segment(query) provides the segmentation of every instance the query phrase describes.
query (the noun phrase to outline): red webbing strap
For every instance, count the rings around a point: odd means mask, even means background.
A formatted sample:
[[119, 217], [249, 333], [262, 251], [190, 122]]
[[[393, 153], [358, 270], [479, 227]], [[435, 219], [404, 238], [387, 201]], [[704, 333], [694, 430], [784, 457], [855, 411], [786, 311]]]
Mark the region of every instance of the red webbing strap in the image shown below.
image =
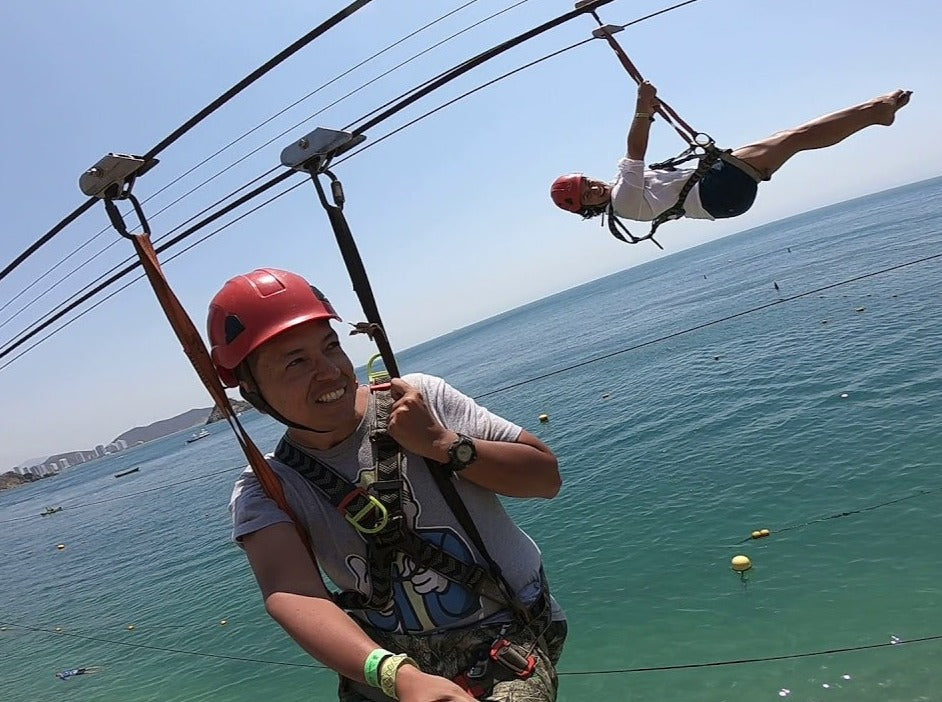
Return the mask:
[[244, 429], [232, 408], [203, 341], [193, 323], [166, 280], [148, 234], [130, 236], [145, 272], [157, 298], [194, 369], [219, 409], [223, 412], [265, 493], [291, 518], [298, 533], [313, 559], [313, 552], [309, 537], [286, 500], [282, 484], [257, 447]]
[[[677, 132], [686, 143], [694, 145], [697, 132], [677, 114], [675, 110], [658, 97], [660, 104], [657, 111]], [[616, 40], [603, 25], [597, 32], [604, 37], [618, 57], [621, 63], [633, 80], [639, 85], [644, 82], [644, 78]]]

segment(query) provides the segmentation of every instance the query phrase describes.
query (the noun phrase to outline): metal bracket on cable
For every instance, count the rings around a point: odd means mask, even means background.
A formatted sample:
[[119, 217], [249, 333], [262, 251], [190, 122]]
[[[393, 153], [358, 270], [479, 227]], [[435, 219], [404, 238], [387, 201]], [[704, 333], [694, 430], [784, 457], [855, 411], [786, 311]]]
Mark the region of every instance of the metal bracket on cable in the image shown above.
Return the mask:
[[115, 153], [109, 153], [81, 175], [79, 179], [79, 185], [82, 192], [88, 196], [104, 199], [125, 199], [129, 196], [135, 179], [147, 171], [158, 163], [158, 159], [152, 159], [145, 161], [142, 157]]
[[592, 31], [592, 36], [595, 38], [603, 38], [607, 35], [611, 35], [624, 30], [624, 27], [612, 24], [607, 24], [597, 28]]
[[366, 135], [355, 135], [349, 132], [324, 128], [319, 127], [282, 150], [280, 158], [282, 165], [297, 170], [312, 173], [322, 173], [328, 168], [331, 160], [338, 155], [345, 152], [361, 143], [366, 139]]

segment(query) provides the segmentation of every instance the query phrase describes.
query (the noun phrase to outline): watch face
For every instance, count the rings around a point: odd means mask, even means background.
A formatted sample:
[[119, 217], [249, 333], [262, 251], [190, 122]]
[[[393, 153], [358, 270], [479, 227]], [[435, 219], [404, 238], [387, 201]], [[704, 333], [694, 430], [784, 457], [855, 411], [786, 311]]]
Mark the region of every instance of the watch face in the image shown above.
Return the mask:
[[455, 450], [455, 458], [461, 463], [468, 463], [474, 458], [474, 448], [472, 444], [468, 443], [460, 443]]

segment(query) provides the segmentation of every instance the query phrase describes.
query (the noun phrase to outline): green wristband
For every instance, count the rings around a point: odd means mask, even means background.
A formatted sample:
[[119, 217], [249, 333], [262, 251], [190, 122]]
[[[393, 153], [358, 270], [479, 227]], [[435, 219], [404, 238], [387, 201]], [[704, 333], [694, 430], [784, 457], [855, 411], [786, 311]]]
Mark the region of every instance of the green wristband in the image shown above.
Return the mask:
[[364, 678], [367, 684], [373, 687], [380, 688], [379, 671], [383, 661], [394, 654], [390, 651], [380, 648], [376, 648], [367, 657], [364, 664]]

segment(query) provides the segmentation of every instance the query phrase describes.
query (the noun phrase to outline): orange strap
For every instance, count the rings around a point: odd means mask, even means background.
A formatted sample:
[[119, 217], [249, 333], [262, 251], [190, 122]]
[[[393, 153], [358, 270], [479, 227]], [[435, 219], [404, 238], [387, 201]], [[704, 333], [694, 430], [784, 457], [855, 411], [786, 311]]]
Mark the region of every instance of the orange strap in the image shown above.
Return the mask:
[[232, 408], [204, 343], [192, 321], [166, 280], [148, 234], [130, 236], [141, 263], [156, 296], [194, 369], [219, 409], [223, 412], [265, 493], [291, 518], [302, 541], [315, 562], [309, 535], [286, 500], [282, 483], [245, 430]]
[[[670, 124], [686, 143], [690, 145], [695, 145], [698, 132], [687, 123], [665, 102], [659, 99], [659, 106], [656, 111]], [[603, 36], [618, 57], [621, 63], [633, 80], [639, 85], [645, 81], [643, 77], [617, 41], [605, 26], [601, 26], [594, 34]]]

